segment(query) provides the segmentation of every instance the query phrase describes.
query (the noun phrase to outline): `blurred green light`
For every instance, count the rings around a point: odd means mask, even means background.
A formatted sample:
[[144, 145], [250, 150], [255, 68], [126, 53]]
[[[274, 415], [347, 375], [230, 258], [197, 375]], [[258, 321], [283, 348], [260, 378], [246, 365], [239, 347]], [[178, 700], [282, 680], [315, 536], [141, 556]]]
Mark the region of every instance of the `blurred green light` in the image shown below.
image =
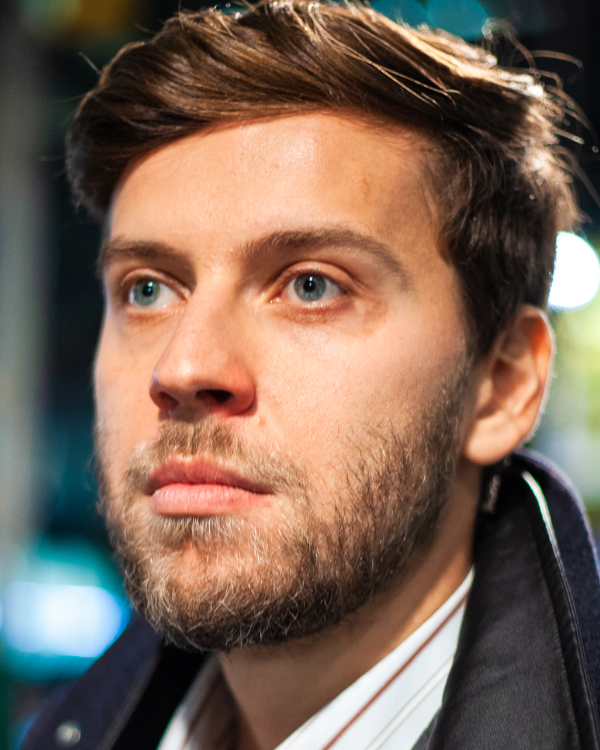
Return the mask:
[[395, 21], [401, 21], [411, 26], [418, 26], [422, 24], [431, 24], [430, 19], [424, 6], [415, 0], [374, 0], [372, 7], [377, 11]]
[[482, 29], [488, 18], [488, 14], [481, 4], [475, 0], [430, 0], [426, 7], [433, 26], [466, 39], [476, 39], [482, 35]]
[[442, 29], [465, 39], [476, 39], [482, 35], [482, 29], [488, 19], [487, 10], [476, 0], [430, 0], [426, 3], [417, 2], [417, 0], [374, 0], [371, 7], [395, 21], [401, 21], [411, 26], [418, 26], [423, 24], [436, 28]]
[[29, 26], [40, 32], [51, 33], [58, 29], [63, 27], [72, 21], [76, 16], [79, 9], [79, 0], [21, 0], [20, 5], [22, 15]]

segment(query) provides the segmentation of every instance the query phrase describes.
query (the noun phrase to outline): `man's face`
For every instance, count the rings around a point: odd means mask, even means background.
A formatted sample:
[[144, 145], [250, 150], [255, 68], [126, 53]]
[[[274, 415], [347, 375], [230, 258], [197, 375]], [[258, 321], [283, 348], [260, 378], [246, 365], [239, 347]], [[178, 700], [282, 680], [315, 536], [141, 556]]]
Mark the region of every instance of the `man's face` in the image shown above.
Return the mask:
[[215, 649], [307, 635], [340, 620], [404, 570], [412, 554], [432, 540], [440, 510], [450, 496], [469, 397], [466, 346], [455, 270], [440, 256], [435, 217], [422, 166], [425, 144], [410, 131], [386, 132], [348, 118], [315, 114], [236, 124], [188, 137], [151, 153], [126, 173], [114, 198], [104, 262], [107, 307], [95, 368], [98, 448], [105, 513], [124, 566], [130, 592], [138, 608], [173, 640]]

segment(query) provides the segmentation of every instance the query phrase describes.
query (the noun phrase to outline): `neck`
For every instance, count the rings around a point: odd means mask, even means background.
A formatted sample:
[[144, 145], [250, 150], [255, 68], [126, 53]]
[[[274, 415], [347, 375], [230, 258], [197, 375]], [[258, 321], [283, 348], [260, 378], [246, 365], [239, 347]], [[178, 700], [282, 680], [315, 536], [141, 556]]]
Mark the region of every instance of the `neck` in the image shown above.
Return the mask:
[[220, 657], [224, 674], [237, 706], [239, 716], [237, 750], [273, 750], [295, 730], [392, 651], [422, 624], [445, 602], [464, 580], [472, 564], [472, 548], [479, 476], [467, 473], [458, 489], [449, 501], [433, 544], [421, 558], [413, 560], [403, 575], [336, 627], [317, 635], [273, 647], [263, 646], [237, 650]]

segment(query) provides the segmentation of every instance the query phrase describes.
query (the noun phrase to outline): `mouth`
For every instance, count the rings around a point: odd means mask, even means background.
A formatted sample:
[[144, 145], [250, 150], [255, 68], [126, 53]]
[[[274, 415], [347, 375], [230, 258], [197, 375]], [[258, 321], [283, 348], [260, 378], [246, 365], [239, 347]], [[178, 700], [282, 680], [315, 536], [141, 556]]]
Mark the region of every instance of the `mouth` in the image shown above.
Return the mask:
[[172, 459], [156, 467], [150, 474], [147, 492], [150, 496], [150, 506], [157, 514], [167, 516], [207, 516], [228, 514], [256, 509], [270, 504], [274, 494], [267, 487], [249, 479], [232, 470], [207, 460], [192, 460]]

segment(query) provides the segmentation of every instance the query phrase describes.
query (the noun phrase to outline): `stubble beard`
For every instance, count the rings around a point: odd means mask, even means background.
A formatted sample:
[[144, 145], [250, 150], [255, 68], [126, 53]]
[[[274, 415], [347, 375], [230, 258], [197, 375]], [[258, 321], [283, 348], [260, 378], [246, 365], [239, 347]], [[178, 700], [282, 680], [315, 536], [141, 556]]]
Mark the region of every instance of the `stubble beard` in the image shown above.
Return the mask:
[[[330, 469], [338, 481], [314, 480], [309, 470], [288, 457], [241, 439], [232, 429], [209, 418], [197, 423], [167, 422], [155, 442], [141, 446], [134, 452], [120, 489], [112, 494], [106, 479], [110, 442], [107, 431], [97, 424], [96, 435], [100, 497], [99, 507], [121, 566], [126, 588], [133, 605], [168, 642], [190, 650], [226, 651], [247, 646], [277, 644], [311, 635], [332, 627], [365, 604], [392, 580], [399, 581], [416, 555], [424, 555], [436, 534], [441, 514], [447, 502], [458, 459], [468, 368], [462, 360], [400, 435], [391, 425], [379, 429], [368, 428], [344, 441], [343, 461]], [[169, 517], [152, 514], [144, 491], [151, 468], [171, 456], [188, 458], [201, 455], [239, 470], [246, 478], [264, 483], [286, 499], [274, 529], [249, 516]], [[328, 499], [333, 508], [333, 517], [325, 520], [316, 513], [317, 500]]]

